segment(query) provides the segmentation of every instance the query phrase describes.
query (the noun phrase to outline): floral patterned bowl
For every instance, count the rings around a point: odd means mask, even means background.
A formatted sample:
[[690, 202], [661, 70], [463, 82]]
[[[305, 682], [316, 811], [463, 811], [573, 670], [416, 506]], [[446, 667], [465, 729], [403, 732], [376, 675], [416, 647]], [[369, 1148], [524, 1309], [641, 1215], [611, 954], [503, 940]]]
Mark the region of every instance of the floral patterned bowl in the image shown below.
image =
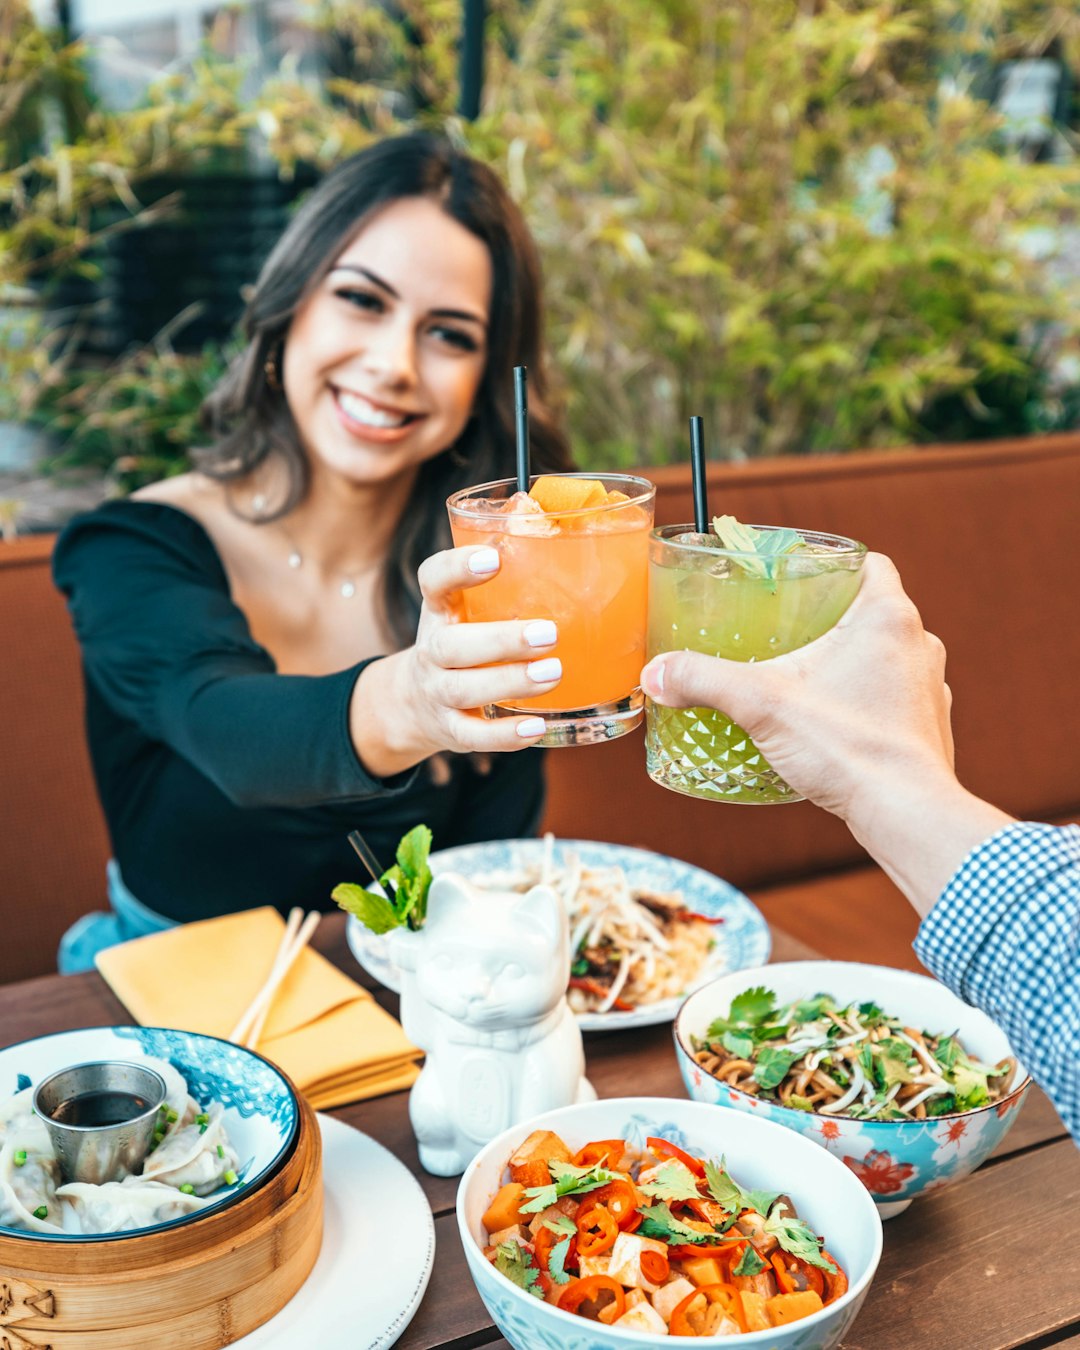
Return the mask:
[[[763, 1350], [828, 1350], [837, 1346], [855, 1318], [872, 1281], [882, 1250], [881, 1224], [871, 1199], [847, 1169], [809, 1142], [762, 1119], [725, 1112], [696, 1102], [658, 1098], [627, 1098], [591, 1102], [554, 1110], [511, 1128], [486, 1145], [463, 1174], [457, 1196], [457, 1220], [469, 1270], [487, 1310], [513, 1350], [647, 1350], [669, 1340], [645, 1332], [615, 1328], [565, 1312], [524, 1291], [497, 1270], [483, 1255], [485, 1236], [480, 1219], [496, 1190], [508, 1177], [507, 1160], [526, 1136], [536, 1129], [552, 1129], [574, 1150], [593, 1140], [619, 1137], [641, 1148], [648, 1136], [660, 1136], [699, 1156], [725, 1158], [734, 1177], [744, 1186], [787, 1192], [815, 1232], [825, 1235], [828, 1248], [849, 1276], [849, 1291], [819, 1312], [785, 1326], [738, 1336], [738, 1345]], [[698, 1338], [700, 1346], [729, 1345], [731, 1337]]]
[[916, 1196], [963, 1178], [982, 1163], [1011, 1129], [1032, 1079], [1018, 1066], [1010, 1092], [999, 1102], [922, 1121], [875, 1121], [822, 1115], [773, 1104], [726, 1084], [703, 1069], [693, 1058], [692, 1037], [701, 1037], [714, 1019], [727, 1013], [734, 996], [759, 984], [774, 991], [780, 1004], [826, 992], [842, 1003], [871, 1001], [914, 1026], [932, 1033], [955, 1032], [967, 1053], [991, 1064], [1011, 1053], [1006, 1037], [986, 1015], [968, 1005], [934, 979], [901, 969], [833, 961], [807, 961], [775, 964], [724, 975], [688, 997], [673, 1024], [676, 1053], [686, 1087], [694, 1099], [752, 1114], [795, 1130], [825, 1148], [865, 1184], [884, 1220], [903, 1211]]

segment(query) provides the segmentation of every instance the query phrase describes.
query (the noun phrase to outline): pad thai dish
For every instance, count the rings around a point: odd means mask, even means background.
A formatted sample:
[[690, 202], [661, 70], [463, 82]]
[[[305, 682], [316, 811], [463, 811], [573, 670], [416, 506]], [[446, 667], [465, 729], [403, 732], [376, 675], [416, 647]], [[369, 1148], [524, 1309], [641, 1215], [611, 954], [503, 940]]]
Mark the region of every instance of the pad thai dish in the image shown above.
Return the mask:
[[613, 1327], [681, 1337], [725, 1336], [775, 1328], [807, 1318], [842, 1296], [848, 1289], [848, 1277], [784, 1194], [743, 1189], [720, 1161], [696, 1157], [661, 1137], [648, 1137], [643, 1153], [617, 1138], [590, 1142], [574, 1155], [559, 1135], [545, 1130], [532, 1133], [509, 1159], [510, 1180], [497, 1191], [482, 1219], [487, 1240], [483, 1253], [495, 1268], [527, 1293], [572, 1314]]
[[[659, 892], [631, 886], [622, 867], [590, 867], [583, 864], [575, 851], [567, 849], [562, 867], [554, 862], [554, 837], [545, 834], [541, 864], [498, 879], [509, 888], [524, 891], [541, 881], [556, 890], [566, 907], [571, 927], [571, 975], [567, 997], [574, 1012], [623, 1012], [682, 994], [695, 981], [717, 941], [720, 921], [687, 909], [680, 891]], [[479, 884], [492, 884], [491, 879], [478, 879]]]
[[954, 1034], [921, 1031], [869, 1001], [841, 1006], [826, 993], [778, 1006], [775, 994], [761, 987], [746, 990], [732, 1000], [727, 1016], [714, 1019], [704, 1037], [691, 1037], [695, 1060], [702, 1068], [731, 1087], [773, 1103], [805, 1112], [880, 1121], [925, 1119], [990, 1105], [1006, 1096], [1016, 1074], [1016, 1061], [1008, 1056], [991, 1065], [970, 1057]]

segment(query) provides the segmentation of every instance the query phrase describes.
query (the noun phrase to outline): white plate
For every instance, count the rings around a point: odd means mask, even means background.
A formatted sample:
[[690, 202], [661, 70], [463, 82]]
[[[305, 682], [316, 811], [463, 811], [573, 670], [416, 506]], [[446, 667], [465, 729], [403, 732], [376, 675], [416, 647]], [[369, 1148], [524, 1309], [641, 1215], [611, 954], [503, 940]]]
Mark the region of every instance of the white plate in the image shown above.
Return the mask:
[[[724, 973], [766, 963], [771, 949], [770, 933], [763, 915], [743, 893], [715, 875], [679, 860], [645, 850], [600, 842], [556, 839], [553, 853], [558, 864], [567, 850], [574, 850], [588, 867], [622, 866], [631, 887], [681, 892], [687, 908], [712, 918], [724, 919], [716, 928], [717, 942], [696, 979], [677, 996], [625, 1012], [581, 1013], [577, 1018], [582, 1031], [620, 1030], [672, 1021], [686, 994]], [[519, 839], [468, 845], [434, 852], [429, 859], [433, 873], [455, 870], [481, 884], [487, 874], [511, 873], [539, 863], [545, 846], [542, 839]], [[387, 988], [400, 993], [401, 972], [388, 955], [385, 938], [375, 934], [350, 915], [346, 929], [347, 942], [360, 966]]]
[[102, 1060], [139, 1061], [149, 1056], [168, 1061], [185, 1078], [189, 1092], [205, 1110], [215, 1101], [224, 1105], [224, 1122], [228, 1137], [240, 1160], [240, 1184], [214, 1192], [204, 1209], [160, 1224], [113, 1233], [83, 1235], [27, 1232], [0, 1226], [0, 1232], [33, 1241], [93, 1242], [114, 1240], [194, 1222], [229, 1205], [247, 1189], [259, 1183], [280, 1163], [295, 1135], [299, 1116], [294, 1090], [278, 1068], [258, 1054], [218, 1038], [185, 1031], [143, 1027], [119, 1026], [88, 1028], [42, 1036], [0, 1049], [0, 1101], [39, 1082], [55, 1071], [78, 1064]]
[[[320, 1114], [318, 1118], [322, 1130], [325, 1209], [322, 1248], [311, 1274], [291, 1301], [271, 1320], [234, 1344], [246, 1350], [279, 1350], [285, 1346], [317, 1346], [319, 1350], [385, 1350], [401, 1337], [420, 1304], [430, 1277], [435, 1255], [435, 1230], [430, 1208], [418, 1181], [397, 1158], [372, 1139], [340, 1121]], [[388, 1260], [386, 1216], [392, 1216], [393, 1258]]]

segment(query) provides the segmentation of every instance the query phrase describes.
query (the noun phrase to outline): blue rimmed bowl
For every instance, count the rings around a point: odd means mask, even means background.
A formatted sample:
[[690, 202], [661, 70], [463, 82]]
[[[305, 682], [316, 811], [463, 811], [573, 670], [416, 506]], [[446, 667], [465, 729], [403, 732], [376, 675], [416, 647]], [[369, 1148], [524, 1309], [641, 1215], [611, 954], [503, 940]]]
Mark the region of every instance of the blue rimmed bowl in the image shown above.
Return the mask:
[[921, 1120], [865, 1120], [797, 1110], [763, 1100], [721, 1081], [694, 1060], [693, 1038], [702, 1039], [713, 1020], [727, 1014], [734, 996], [758, 985], [774, 991], [779, 1005], [825, 993], [835, 997], [840, 1004], [873, 1002], [910, 1025], [933, 1034], [954, 1033], [969, 1056], [993, 1064], [1012, 1054], [1005, 1034], [982, 1012], [968, 1005], [938, 981], [913, 972], [881, 966], [835, 961], [804, 961], [769, 965], [724, 975], [688, 997], [674, 1022], [673, 1034], [680, 1071], [690, 1096], [698, 1101], [751, 1114], [797, 1132], [830, 1152], [865, 1185], [884, 1219], [902, 1212], [916, 1196], [962, 1179], [984, 1161], [1013, 1126], [1032, 1081], [1019, 1064], [1002, 1100], [974, 1109]]
[[296, 1140], [300, 1110], [293, 1087], [279, 1069], [256, 1053], [215, 1037], [170, 1029], [119, 1026], [90, 1028], [58, 1033], [18, 1043], [0, 1050], [0, 1136], [3, 1132], [4, 1106], [14, 1094], [36, 1086], [43, 1078], [67, 1066], [101, 1060], [141, 1061], [150, 1058], [166, 1061], [184, 1077], [190, 1094], [204, 1110], [217, 1101], [224, 1107], [225, 1130], [240, 1159], [237, 1183], [207, 1197], [207, 1203], [193, 1213], [150, 1226], [102, 1234], [37, 1233], [0, 1225], [0, 1235], [35, 1241], [83, 1243], [109, 1241], [160, 1231], [196, 1221], [222, 1210], [270, 1179], [285, 1161]]

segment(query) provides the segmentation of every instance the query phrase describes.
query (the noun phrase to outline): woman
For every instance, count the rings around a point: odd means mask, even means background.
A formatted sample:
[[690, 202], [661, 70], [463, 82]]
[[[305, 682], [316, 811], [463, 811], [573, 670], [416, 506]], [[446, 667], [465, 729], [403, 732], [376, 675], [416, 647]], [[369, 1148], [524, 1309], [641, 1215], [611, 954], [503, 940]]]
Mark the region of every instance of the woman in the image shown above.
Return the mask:
[[161, 482], [74, 520], [57, 544], [53, 575], [68, 599], [84, 660], [89, 745], [115, 855], [110, 871], [111, 915], [87, 915], [63, 939], [61, 970], [84, 969], [104, 945], [179, 922], [260, 905], [326, 907], [332, 886], [358, 873], [346, 833], [359, 827], [380, 859], [391, 861], [399, 835], [419, 821], [432, 826], [438, 846], [530, 833], [543, 805], [540, 756], [495, 755], [533, 745], [544, 729], [536, 717], [485, 722], [469, 709], [552, 689], [560, 676], [552, 622], [458, 623], [459, 590], [491, 578], [499, 563], [493, 548], [451, 549], [444, 500], [454, 489], [513, 474], [512, 366], [530, 367], [532, 459], [537, 472], [570, 468], [566, 445], [546, 406], [542, 359], [539, 267], [524, 221], [492, 171], [434, 136], [415, 134], [382, 142], [341, 165], [311, 194], [264, 265], [244, 318], [247, 346], [203, 411], [214, 441], [194, 472]]

